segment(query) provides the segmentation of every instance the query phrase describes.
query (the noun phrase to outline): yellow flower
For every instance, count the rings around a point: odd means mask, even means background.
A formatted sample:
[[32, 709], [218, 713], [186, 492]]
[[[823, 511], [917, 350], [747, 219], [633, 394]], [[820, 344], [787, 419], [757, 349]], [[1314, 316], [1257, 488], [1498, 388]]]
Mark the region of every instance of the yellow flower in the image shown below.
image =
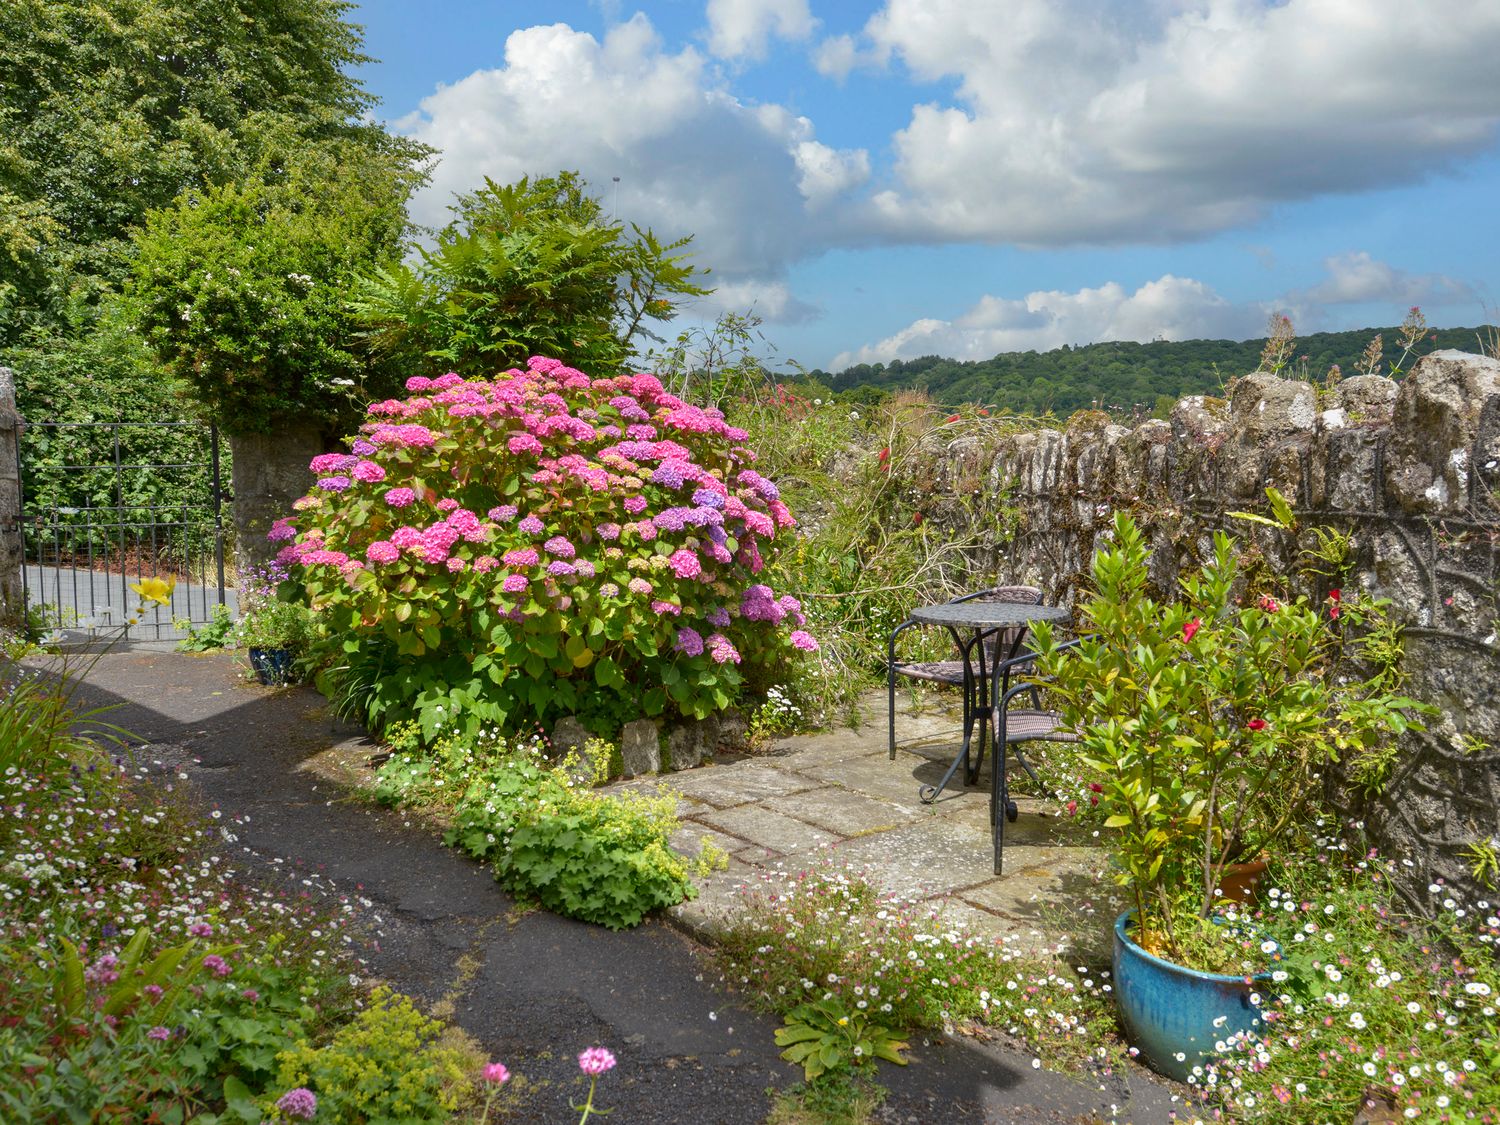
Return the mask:
[[175, 578], [169, 578], [165, 579], [153, 577], [144, 579], [136, 584], [132, 584], [130, 588], [140, 595], [143, 602], [154, 602], [164, 606], [170, 605], [171, 594], [175, 586]]
[[843, 1026], [847, 1025], [849, 1021], [847, 1017], [841, 1017], [838, 1021], [838, 1026]]

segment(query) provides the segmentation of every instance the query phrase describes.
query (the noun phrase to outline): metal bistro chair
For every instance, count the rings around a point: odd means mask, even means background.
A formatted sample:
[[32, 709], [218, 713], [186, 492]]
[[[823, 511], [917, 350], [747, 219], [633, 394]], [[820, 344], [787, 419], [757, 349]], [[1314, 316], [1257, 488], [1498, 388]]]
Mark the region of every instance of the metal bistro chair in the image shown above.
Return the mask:
[[[981, 635], [977, 646], [972, 639], [966, 642], [955, 628], [948, 628], [962, 659], [930, 662], [898, 662], [895, 656], [896, 641], [901, 632], [923, 623], [909, 619], [893, 631], [888, 642], [888, 731], [890, 760], [896, 757], [895, 710], [896, 677], [900, 675], [915, 679], [973, 689], [964, 693], [964, 750], [937, 785], [921, 787], [920, 799], [930, 804], [948, 783], [960, 760], [964, 763], [966, 784], [975, 784], [983, 756], [985, 725], [990, 711], [982, 705], [988, 694], [988, 669], [997, 669], [1001, 662], [1011, 666], [1026, 632], [1023, 627], [990, 630]], [[1031, 586], [1000, 586], [957, 597], [950, 604], [974, 601], [986, 601], [1028, 605], [1041, 604], [1042, 590]], [[979, 726], [980, 760], [971, 763], [969, 749], [976, 722]], [[971, 654], [977, 652], [977, 677], [975, 661]]]
[[[1017, 744], [1028, 741], [1076, 743], [1082, 740], [1076, 731], [1064, 725], [1060, 713], [1041, 708], [1040, 690], [1045, 681], [1034, 678], [1011, 684], [1009, 680], [1012, 672], [1020, 672], [1036, 658], [1028, 652], [1003, 662], [994, 668], [991, 718], [996, 748], [992, 765], [990, 811], [994, 856], [994, 875], [1002, 874], [1004, 823], [1018, 820], [1019, 808], [1009, 795], [1006, 761], [1009, 754], [1013, 754], [1035, 783], [1043, 785]], [[1074, 648], [1081, 641], [1074, 639], [1057, 646], [1054, 652]], [[1017, 699], [1022, 699], [1022, 706], [1014, 706]]]

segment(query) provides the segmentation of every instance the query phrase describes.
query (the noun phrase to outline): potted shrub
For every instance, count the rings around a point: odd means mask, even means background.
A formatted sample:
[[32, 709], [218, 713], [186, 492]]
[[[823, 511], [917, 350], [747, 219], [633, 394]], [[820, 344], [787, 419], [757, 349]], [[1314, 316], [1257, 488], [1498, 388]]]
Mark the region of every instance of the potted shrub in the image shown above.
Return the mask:
[[294, 662], [306, 648], [311, 634], [310, 612], [305, 605], [277, 597], [278, 586], [287, 579], [285, 568], [273, 564], [269, 567], [251, 571], [242, 584], [240, 595], [241, 619], [234, 632], [238, 646], [246, 650], [251, 668], [259, 682], [268, 685], [281, 685], [290, 681]]
[[[1065, 717], [1081, 734], [1078, 754], [1111, 837], [1119, 882], [1130, 891], [1135, 906], [1115, 926], [1115, 996], [1132, 1041], [1155, 1069], [1180, 1079], [1234, 1035], [1258, 1026], [1253, 964], [1268, 970], [1277, 950], [1242, 927], [1219, 888], [1228, 868], [1296, 845], [1322, 792], [1322, 771], [1340, 758], [1370, 753], [1379, 741], [1408, 727], [1423, 706], [1399, 693], [1398, 647], [1359, 640], [1384, 620], [1379, 602], [1331, 593], [1321, 606], [1284, 596], [1281, 582], [1241, 567], [1241, 549], [1222, 531], [1214, 536], [1212, 561], [1180, 582], [1181, 601], [1165, 604], [1148, 595], [1148, 549], [1134, 521], [1122, 512], [1115, 517], [1112, 545], [1097, 552], [1092, 564], [1093, 594], [1078, 606], [1081, 642], [1063, 653], [1047, 628], [1036, 630], [1041, 669], [1053, 678]], [[1273, 508], [1290, 531], [1290, 511], [1273, 493]]]

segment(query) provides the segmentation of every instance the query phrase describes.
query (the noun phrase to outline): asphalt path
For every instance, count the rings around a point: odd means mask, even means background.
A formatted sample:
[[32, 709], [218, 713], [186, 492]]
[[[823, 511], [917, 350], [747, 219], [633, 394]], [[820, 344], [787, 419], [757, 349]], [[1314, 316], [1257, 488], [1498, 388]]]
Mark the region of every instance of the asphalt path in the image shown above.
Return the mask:
[[[517, 1076], [505, 1122], [567, 1122], [586, 1092], [575, 1061], [579, 1050], [600, 1043], [615, 1052], [620, 1065], [600, 1080], [599, 1103], [612, 1108], [611, 1123], [758, 1124], [768, 1115], [771, 1090], [793, 1084], [801, 1072], [780, 1060], [772, 1036], [778, 1021], [747, 1009], [719, 986], [703, 949], [680, 932], [657, 920], [620, 933], [518, 906], [484, 867], [441, 845], [432, 830], [357, 797], [319, 764], [339, 755], [361, 764], [372, 748], [356, 730], [330, 721], [321, 697], [304, 688], [267, 689], [245, 683], [242, 667], [231, 655], [192, 656], [140, 650], [105, 654], [93, 665], [82, 693], [86, 702], [119, 704], [108, 720], [140, 736], [142, 759], [178, 767], [236, 835], [226, 854], [266, 877], [305, 891], [302, 881], [348, 896], [359, 905], [358, 930], [375, 975], [445, 1011]], [[1029, 1054], [939, 1040], [914, 1042], [908, 1068], [882, 1067], [879, 1078], [892, 1092], [877, 1120], [901, 1123], [1166, 1121], [1171, 1107], [1161, 1088], [1136, 1078], [1067, 1076], [1033, 1068]]]

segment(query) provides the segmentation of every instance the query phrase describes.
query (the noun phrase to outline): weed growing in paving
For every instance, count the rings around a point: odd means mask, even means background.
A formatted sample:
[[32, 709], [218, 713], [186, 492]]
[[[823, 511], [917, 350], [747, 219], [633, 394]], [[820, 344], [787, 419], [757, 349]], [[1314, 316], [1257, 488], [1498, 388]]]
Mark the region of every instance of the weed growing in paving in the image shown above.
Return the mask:
[[[1124, 1050], [1114, 1039], [1106, 983], [1046, 959], [1027, 956], [1006, 941], [977, 937], [930, 906], [883, 894], [852, 868], [795, 873], [769, 872], [748, 889], [746, 917], [725, 935], [719, 955], [727, 982], [747, 992], [753, 1001], [788, 1018], [789, 1026], [809, 1023], [806, 1006], [839, 1008], [834, 1017], [873, 1026], [871, 1042], [892, 1041], [905, 1031], [972, 1025], [993, 1027], [1016, 1037], [1039, 1056], [1062, 1065], [1093, 1060], [1112, 1066]], [[840, 1066], [857, 1070], [871, 1064], [878, 1051], [855, 1055], [851, 1049], [840, 1060]]]

